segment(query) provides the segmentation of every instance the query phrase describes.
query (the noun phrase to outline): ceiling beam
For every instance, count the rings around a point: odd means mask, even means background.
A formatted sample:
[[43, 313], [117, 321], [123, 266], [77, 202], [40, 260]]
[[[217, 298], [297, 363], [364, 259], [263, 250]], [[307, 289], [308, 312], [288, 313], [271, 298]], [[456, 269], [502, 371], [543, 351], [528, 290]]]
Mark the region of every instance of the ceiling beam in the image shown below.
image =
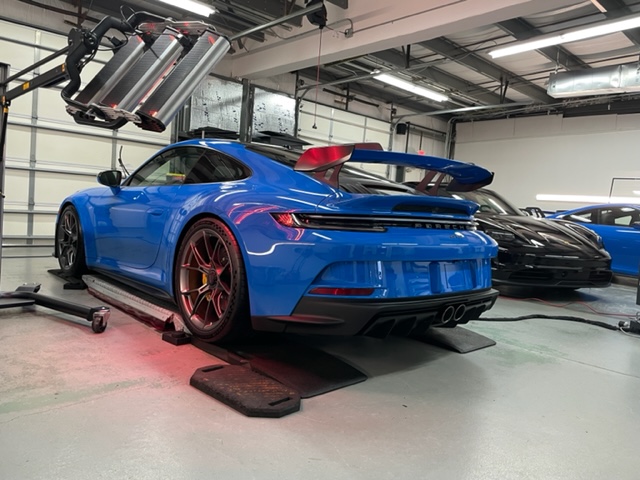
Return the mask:
[[[567, 70], [577, 70], [591, 67], [578, 57], [572, 54], [561, 46], [551, 46], [536, 50], [548, 59]], [[544, 33], [520, 17], [500, 22], [497, 25], [519, 41], [524, 41]]]
[[420, 45], [475, 71], [493, 79], [499, 82], [503, 79], [516, 80], [511, 82], [511, 88], [527, 96], [535, 101], [545, 103], [553, 103], [556, 101], [546, 93], [546, 90], [531, 82], [497, 65], [486, 60], [478, 54], [466, 49], [443, 37], [420, 42]]
[[[430, 66], [426, 63], [410, 59], [410, 67], [413, 69], [424, 63], [426, 71], [420, 72], [420, 76], [424, 76], [430, 78], [435, 81], [437, 85], [444, 87], [455, 92], [459, 92], [464, 95], [476, 99], [478, 103], [495, 104], [500, 103], [500, 96], [487, 89], [478, 86], [459, 77], [455, 76], [437, 68]], [[405, 68], [405, 56], [400, 52], [396, 50], [386, 50], [379, 52], [373, 53], [369, 55], [397, 69], [401, 70]]]

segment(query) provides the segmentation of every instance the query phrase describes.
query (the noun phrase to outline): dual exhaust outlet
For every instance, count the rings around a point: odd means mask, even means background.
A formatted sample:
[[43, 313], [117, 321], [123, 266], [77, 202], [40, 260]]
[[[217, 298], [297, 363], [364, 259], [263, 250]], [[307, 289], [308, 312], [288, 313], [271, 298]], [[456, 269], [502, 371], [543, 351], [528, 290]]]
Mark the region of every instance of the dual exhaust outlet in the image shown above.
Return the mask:
[[443, 323], [448, 323], [452, 321], [456, 322], [460, 322], [463, 318], [467, 310], [466, 305], [462, 304], [456, 306], [452, 305], [447, 306], [444, 310], [442, 314], [441, 319]]

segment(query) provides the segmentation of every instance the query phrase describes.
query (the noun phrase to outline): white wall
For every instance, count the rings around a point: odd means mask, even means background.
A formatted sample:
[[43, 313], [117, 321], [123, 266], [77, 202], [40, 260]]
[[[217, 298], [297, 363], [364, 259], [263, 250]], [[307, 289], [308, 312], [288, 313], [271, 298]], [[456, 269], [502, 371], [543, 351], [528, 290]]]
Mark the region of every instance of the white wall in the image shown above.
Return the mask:
[[[552, 210], [578, 207], [583, 204], [553, 201], [536, 201], [536, 194], [556, 194], [608, 196], [613, 177], [640, 177], [640, 114], [566, 118], [558, 115], [463, 123], [458, 124], [454, 158], [475, 163], [495, 171], [495, 179], [492, 187], [521, 207], [535, 205]], [[615, 194], [629, 194], [631, 189], [623, 193], [617, 181]]]

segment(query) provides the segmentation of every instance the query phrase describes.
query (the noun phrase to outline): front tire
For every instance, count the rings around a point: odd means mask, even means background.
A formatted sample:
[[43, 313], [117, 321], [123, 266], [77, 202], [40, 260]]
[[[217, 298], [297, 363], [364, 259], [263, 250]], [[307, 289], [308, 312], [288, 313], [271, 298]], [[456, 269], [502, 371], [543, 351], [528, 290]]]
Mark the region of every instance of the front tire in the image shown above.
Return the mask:
[[241, 339], [250, 332], [247, 284], [243, 260], [237, 241], [226, 225], [214, 218], [206, 218], [198, 221], [189, 228], [180, 245], [174, 270], [174, 282], [176, 299], [185, 324], [194, 336], [208, 342], [227, 342]]
[[79, 277], [87, 271], [82, 232], [79, 217], [76, 210], [73, 206], [69, 205], [63, 209], [58, 222], [56, 236], [58, 259], [59, 265], [63, 273], [75, 277]]

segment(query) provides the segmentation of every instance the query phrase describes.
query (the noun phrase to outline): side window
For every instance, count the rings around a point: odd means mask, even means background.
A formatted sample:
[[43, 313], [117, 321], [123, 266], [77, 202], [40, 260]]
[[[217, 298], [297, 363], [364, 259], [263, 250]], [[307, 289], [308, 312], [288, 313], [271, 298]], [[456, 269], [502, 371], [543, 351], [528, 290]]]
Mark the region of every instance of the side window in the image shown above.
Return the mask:
[[182, 184], [189, 163], [189, 159], [194, 154], [188, 150], [194, 150], [188, 147], [169, 150], [159, 155], [150, 160], [137, 171], [132, 174], [131, 178], [127, 181], [126, 185], [131, 186], [160, 186]]
[[584, 212], [576, 213], [562, 217], [562, 218], [576, 222], [588, 224], [595, 223], [595, 219], [597, 215], [597, 211], [589, 210]]
[[249, 174], [248, 170], [242, 164], [228, 156], [216, 151], [208, 149], [203, 149], [197, 161], [193, 165], [186, 176], [184, 183], [207, 183], [231, 181], [246, 178]]
[[613, 208], [608, 208], [600, 210], [600, 216], [599, 223], [606, 225], [625, 226], [629, 226], [637, 219], [637, 213], [635, 209], [627, 207], [617, 207]]

